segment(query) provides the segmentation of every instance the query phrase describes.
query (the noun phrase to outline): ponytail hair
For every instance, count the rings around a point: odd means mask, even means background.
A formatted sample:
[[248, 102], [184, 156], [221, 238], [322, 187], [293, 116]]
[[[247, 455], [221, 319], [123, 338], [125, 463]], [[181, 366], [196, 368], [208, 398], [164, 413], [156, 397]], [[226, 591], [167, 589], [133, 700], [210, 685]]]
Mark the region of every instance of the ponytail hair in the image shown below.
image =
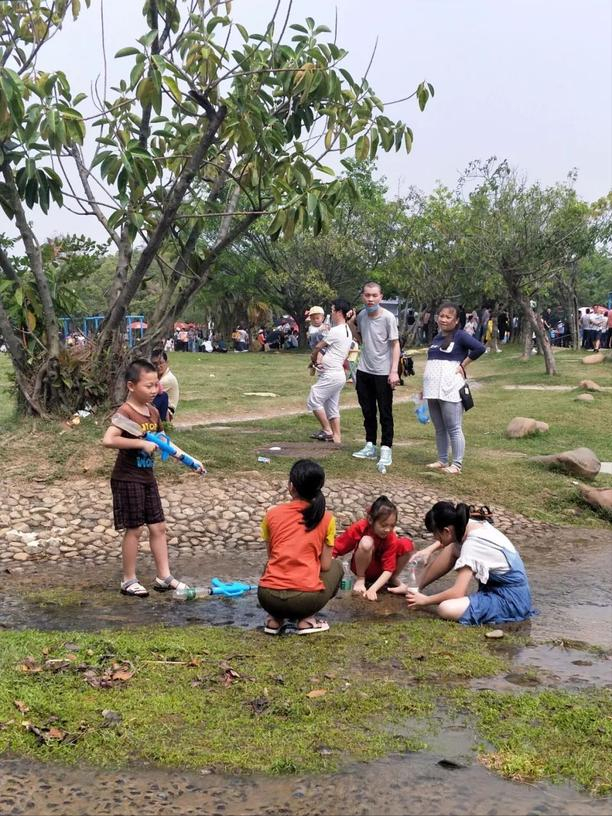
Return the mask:
[[325, 480], [325, 474], [323, 468], [315, 461], [308, 459], [300, 459], [293, 464], [289, 476], [289, 480], [293, 486], [299, 498], [309, 502], [308, 506], [302, 511], [304, 525], [307, 531], [311, 531], [319, 524], [323, 517], [326, 509], [326, 502], [322, 490]]
[[427, 530], [434, 534], [442, 530], [446, 527], [450, 527], [454, 528], [456, 540], [460, 543], [463, 539], [470, 516], [470, 507], [463, 503], [454, 504], [446, 501], [440, 501], [435, 504], [427, 513], [425, 517], [425, 525]]

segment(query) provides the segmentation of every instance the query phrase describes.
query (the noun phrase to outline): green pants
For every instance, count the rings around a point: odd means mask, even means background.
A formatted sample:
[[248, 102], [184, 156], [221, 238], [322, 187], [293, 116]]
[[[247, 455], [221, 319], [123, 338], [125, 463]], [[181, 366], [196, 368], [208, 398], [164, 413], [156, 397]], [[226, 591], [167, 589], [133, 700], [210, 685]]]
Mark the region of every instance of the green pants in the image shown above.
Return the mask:
[[258, 599], [261, 607], [273, 617], [277, 619], [295, 619], [299, 620], [309, 617], [322, 609], [337, 592], [343, 575], [343, 568], [341, 560], [333, 559], [329, 570], [320, 574], [321, 579], [324, 584], [324, 589], [317, 591], [305, 591], [281, 589], [274, 589], [258, 586]]

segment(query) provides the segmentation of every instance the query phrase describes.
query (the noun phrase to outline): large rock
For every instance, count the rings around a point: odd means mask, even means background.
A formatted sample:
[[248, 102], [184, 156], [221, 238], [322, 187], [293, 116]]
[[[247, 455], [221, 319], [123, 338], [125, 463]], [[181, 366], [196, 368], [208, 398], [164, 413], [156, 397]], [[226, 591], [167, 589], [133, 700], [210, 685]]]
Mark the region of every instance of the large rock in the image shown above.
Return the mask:
[[604, 510], [608, 512], [612, 512], [612, 488], [594, 488], [582, 485], [580, 485], [580, 491], [586, 502], [596, 509], [600, 510]]
[[523, 417], [514, 417], [508, 425], [506, 431], [506, 436], [510, 438], [522, 438], [537, 433], [547, 432], [549, 428], [548, 424], [531, 418]]
[[589, 402], [594, 400], [595, 399], [593, 395], [589, 393], [585, 393], [583, 394], [579, 394], [575, 399], [579, 401]]
[[547, 464], [554, 468], [558, 468], [565, 471], [571, 475], [579, 476], [583, 478], [592, 479], [596, 477], [599, 472], [601, 465], [599, 460], [592, 450], [583, 447], [557, 454], [542, 456], [531, 457], [531, 461]]
[[596, 352], [582, 358], [582, 362], [585, 364], [590, 365], [596, 364], [604, 362], [605, 358], [604, 354], [600, 352]]
[[603, 391], [602, 387], [594, 381], [587, 379], [585, 379], [579, 382], [579, 387], [584, 389], [588, 391]]

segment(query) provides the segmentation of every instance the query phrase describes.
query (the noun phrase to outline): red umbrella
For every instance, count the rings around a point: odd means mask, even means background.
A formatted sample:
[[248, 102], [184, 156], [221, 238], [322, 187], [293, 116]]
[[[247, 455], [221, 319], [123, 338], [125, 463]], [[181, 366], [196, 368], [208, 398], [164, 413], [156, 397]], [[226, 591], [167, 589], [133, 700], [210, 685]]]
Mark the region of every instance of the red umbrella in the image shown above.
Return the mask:
[[149, 325], [145, 322], [141, 321], [135, 321], [129, 324], [129, 329], [147, 329]]

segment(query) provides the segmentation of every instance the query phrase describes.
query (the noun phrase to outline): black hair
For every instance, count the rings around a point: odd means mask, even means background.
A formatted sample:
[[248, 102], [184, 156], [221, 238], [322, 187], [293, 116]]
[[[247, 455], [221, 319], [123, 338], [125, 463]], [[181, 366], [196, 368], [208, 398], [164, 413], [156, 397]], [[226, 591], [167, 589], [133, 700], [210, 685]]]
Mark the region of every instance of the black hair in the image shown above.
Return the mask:
[[462, 502], [455, 505], [447, 501], [440, 501], [435, 504], [427, 513], [425, 517], [425, 525], [427, 530], [432, 533], [440, 532], [446, 527], [453, 527], [455, 534], [456, 540], [460, 543], [463, 539], [468, 522], [470, 518], [470, 507]]
[[167, 362], [168, 358], [167, 354], [165, 350], [161, 348], [160, 348], [153, 350], [151, 354], [151, 359], [155, 359], [160, 358]]
[[363, 293], [365, 289], [374, 286], [378, 287], [379, 290], [382, 295], [383, 292], [381, 284], [375, 281], [369, 281], [363, 284], [361, 292]]
[[341, 312], [346, 319], [347, 314], [352, 308], [347, 300], [342, 298], [338, 298], [332, 301], [332, 306], [336, 312]]
[[157, 369], [150, 360], [143, 358], [136, 358], [127, 366], [124, 377], [126, 383], [129, 382], [137, 383], [140, 379], [143, 372], [157, 373]]
[[320, 464], [310, 459], [300, 459], [295, 462], [290, 470], [289, 479], [299, 497], [310, 503], [302, 512], [304, 525], [307, 531], [313, 530], [323, 518], [326, 507], [326, 502], [322, 490], [325, 480], [325, 473]]
[[[450, 309], [454, 311], [457, 321], [459, 321], [459, 311], [458, 307], [455, 303], [448, 301], [444, 301], [438, 308], [436, 313], [438, 314], [444, 309]], [[446, 350], [450, 345], [454, 338], [454, 332], [453, 332], [447, 336], [443, 342], [440, 347], [442, 350]]]
[[368, 514], [372, 522], [374, 522], [380, 519], [384, 519], [393, 514], [398, 518], [398, 510], [396, 505], [385, 495], [381, 495], [376, 499], [368, 510]]

